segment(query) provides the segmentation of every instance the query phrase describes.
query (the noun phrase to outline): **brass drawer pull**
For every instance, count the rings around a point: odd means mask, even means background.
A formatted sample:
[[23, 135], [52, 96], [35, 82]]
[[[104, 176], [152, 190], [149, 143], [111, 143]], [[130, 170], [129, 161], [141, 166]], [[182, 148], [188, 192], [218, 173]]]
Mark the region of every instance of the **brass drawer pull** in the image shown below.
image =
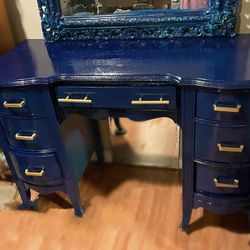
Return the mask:
[[4, 109], [5, 108], [22, 108], [26, 105], [26, 101], [22, 100], [24, 101], [22, 101], [19, 103], [9, 103], [6, 101], [3, 102]]
[[142, 100], [142, 98], [139, 98], [139, 100], [132, 100], [131, 103], [133, 105], [166, 105], [170, 104], [170, 101], [168, 100], [163, 100], [161, 97], [160, 100]]
[[231, 152], [238, 153], [242, 153], [244, 149], [244, 145], [239, 145], [241, 146], [237, 147], [224, 146], [221, 144], [217, 144], [218, 150], [221, 152]]
[[46, 171], [42, 170], [39, 172], [32, 172], [28, 170], [30, 169], [25, 169], [25, 174], [26, 176], [41, 177], [46, 173], [44, 172]]
[[18, 133], [15, 134], [15, 139], [17, 140], [28, 141], [32, 141], [36, 139], [37, 135], [35, 132], [30, 136], [27, 136], [21, 135]]
[[87, 95], [85, 98], [81, 99], [72, 99], [68, 96], [65, 98], [59, 98], [58, 101], [60, 103], [78, 103], [87, 104], [91, 104], [92, 102], [92, 100], [87, 98], [89, 97]]
[[238, 103], [236, 107], [228, 107], [218, 106], [215, 104], [213, 104], [213, 107], [214, 111], [221, 112], [226, 112], [235, 113], [239, 113], [241, 108], [241, 105], [239, 104]]
[[239, 188], [239, 181], [238, 179], [234, 179], [234, 182], [232, 184], [224, 183], [219, 182], [218, 179], [215, 178], [214, 181], [215, 187], [218, 188]]

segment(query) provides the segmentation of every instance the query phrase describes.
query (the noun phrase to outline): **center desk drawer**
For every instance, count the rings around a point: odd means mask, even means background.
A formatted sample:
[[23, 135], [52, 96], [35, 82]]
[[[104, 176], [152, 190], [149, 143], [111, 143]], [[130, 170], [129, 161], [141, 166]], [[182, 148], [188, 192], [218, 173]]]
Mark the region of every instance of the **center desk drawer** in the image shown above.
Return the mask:
[[62, 180], [62, 174], [57, 158], [55, 154], [38, 154], [40, 155], [32, 154], [27, 154], [16, 152], [10, 152], [10, 157], [12, 161], [17, 174], [19, 178], [28, 183], [36, 185], [54, 185], [59, 184]]
[[173, 86], [157, 87], [89, 87], [73, 86], [69, 87], [61, 86], [57, 88], [57, 94], [58, 102], [60, 107], [79, 107], [112, 108], [116, 108], [125, 109], [129, 108], [140, 109], [176, 109], [176, 88]]
[[6, 138], [7, 136], [8, 143], [16, 148], [24, 150], [32, 150], [30, 151], [38, 150], [49, 149], [53, 148], [53, 143], [50, 132], [47, 119], [43, 118], [39, 119], [15, 119], [1, 118], [1, 122], [5, 132]]

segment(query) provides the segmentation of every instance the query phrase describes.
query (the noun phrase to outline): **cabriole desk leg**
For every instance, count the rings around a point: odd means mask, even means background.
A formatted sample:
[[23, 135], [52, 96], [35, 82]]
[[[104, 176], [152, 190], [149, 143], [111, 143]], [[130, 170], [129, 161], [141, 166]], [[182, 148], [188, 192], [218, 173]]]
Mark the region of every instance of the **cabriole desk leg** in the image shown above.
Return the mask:
[[22, 204], [18, 207], [22, 210], [38, 210], [38, 203], [39, 199], [37, 199], [33, 201], [31, 201], [31, 194], [30, 189], [25, 187], [25, 185], [22, 181], [18, 180], [17, 179], [16, 184], [17, 188], [20, 194], [22, 200]]
[[71, 201], [72, 205], [73, 206], [75, 215], [79, 217], [82, 217], [84, 213], [84, 211], [81, 200], [79, 190], [77, 183], [75, 183], [72, 181], [67, 181], [66, 185], [67, 191], [67, 193]]
[[[12, 178], [16, 185], [22, 200], [22, 204], [18, 207], [22, 210], [38, 210], [38, 203], [39, 199], [37, 199], [33, 201], [31, 201], [31, 193], [30, 188], [26, 187], [26, 186], [23, 181], [18, 178], [14, 167], [10, 158], [9, 154], [5, 148], [5, 144], [4, 147], [3, 147], [6, 160], [10, 169], [12, 176]], [[0, 128], [0, 139], [2, 134], [3, 136], [3, 130], [2, 132]], [[3, 142], [3, 139], [2, 140]]]
[[180, 226], [184, 232], [186, 230], [189, 224], [193, 207], [194, 179], [194, 152], [195, 144], [194, 140], [195, 136], [195, 99], [196, 101], [195, 94], [195, 90], [187, 87], [182, 89], [182, 94], [181, 117], [182, 139], [183, 168], [182, 185], [182, 199], [183, 215], [182, 222]]

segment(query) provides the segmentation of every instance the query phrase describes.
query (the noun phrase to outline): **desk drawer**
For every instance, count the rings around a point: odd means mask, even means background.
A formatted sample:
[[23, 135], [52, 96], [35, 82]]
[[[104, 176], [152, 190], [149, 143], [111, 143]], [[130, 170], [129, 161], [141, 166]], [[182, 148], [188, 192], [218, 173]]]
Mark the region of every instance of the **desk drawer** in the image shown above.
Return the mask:
[[3, 127], [9, 144], [19, 149], [28, 150], [38, 150], [49, 149], [53, 148], [53, 144], [47, 119], [43, 118], [39, 119], [12, 119], [2, 118], [1, 121]]
[[243, 122], [250, 121], [250, 91], [219, 91], [221, 92], [215, 91], [198, 91], [197, 96], [197, 118], [203, 118], [209, 120], [225, 121], [234, 122]]
[[10, 152], [10, 156], [17, 174], [19, 178], [28, 183], [36, 185], [52, 185], [57, 184], [62, 181], [62, 174], [58, 162], [57, 158], [55, 154], [47, 154], [41, 155], [29, 154], [25, 154], [14, 152]]
[[235, 194], [239, 194], [243, 195], [250, 192], [250, 167], [231, 168], [233, 167], [218, 167], [200, 164], [196, 164], [196, 191], [209, 193], [216, 194], [228, 194], [232, 195]]
[[198, 193], [194, 193], [194, 207], [202, 207], [219, 214], [227, 214], [237, 212], [241, 210], [244, 211], [250, 210], [250, 201], [249, 196], [242, 196], [238, 195], [234, 196], [227, 195], [221, 196]]
[[243, 126], [225, 127], [207, 124], [200, 123], [196, 123], [195, 157], [199, 159], [204, 160], [219, 162], [227, 162], [225, 163], [234, 162], [250, 162], [250, 132], [248, 126]]
[[2, 91], [0, 91], [0, 114], [8, 115], [13, 116], [28, 116], [41, 115], [45, 113], [44, 110], [41, 99], [42, 93], [42, 91], [29, 89], [29, 90], [25, 89], [21, 89], [17, 91], [12, 89], [6, 89]]
[[129, 108], [138, 109], [176, 109], [176, 88], [172, 86], [158, 87], [101, 87], [89, 87], [73, 86], [69, 87], [61, 86], [57, 88], [57, 92], [58, 102], [60, 107], [85, 107], [108, 108], [114, 108], [125, 109]]

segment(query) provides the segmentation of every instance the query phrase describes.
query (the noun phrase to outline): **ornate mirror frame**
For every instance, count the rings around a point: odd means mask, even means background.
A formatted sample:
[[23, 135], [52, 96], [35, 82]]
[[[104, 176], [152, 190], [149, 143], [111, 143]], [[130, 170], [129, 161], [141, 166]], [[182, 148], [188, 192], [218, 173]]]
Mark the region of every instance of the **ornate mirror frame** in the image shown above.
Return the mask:
[[87, 17], [62, 17], [59, 0], [37, 0], [42, 23], [42, 28], [46, 42], [52, 42], [60, 40], [77, 40], [100, 39], [134, 39], [157, 38], [190, 37], [235, 36], [236, 17], [238, 9], [238, 0], [208, 0], [208, 10], [202, 10], [193, 11], [185, 10], [157, 10], [143, 11], [138, 14], [131, 13], [119, 15], [103, 15]]

